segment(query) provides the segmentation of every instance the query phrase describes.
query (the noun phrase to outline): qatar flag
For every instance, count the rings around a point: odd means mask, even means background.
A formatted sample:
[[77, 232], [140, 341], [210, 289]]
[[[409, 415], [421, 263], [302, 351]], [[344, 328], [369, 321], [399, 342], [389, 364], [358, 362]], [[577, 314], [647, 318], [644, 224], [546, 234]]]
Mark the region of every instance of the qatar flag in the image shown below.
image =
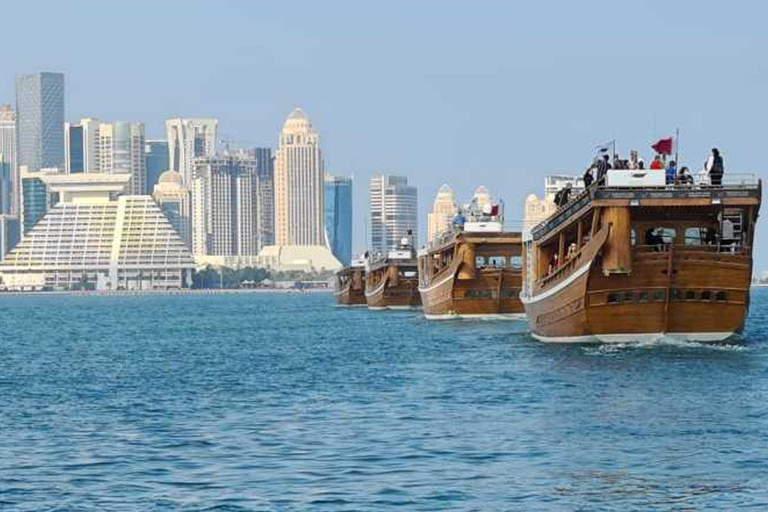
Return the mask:
[[673, 147], [673, 137], [668, 137], [670, 138], [665, 138], [661, 139], [651, 146], [654, 151], [659, 154], [666, 155], [671, 155]]

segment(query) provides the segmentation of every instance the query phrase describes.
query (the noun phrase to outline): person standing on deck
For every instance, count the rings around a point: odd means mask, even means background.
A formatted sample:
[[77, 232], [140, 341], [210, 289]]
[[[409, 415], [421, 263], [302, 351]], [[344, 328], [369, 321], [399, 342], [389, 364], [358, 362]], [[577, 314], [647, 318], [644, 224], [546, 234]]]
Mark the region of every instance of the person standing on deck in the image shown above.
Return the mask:
[[666, 185], [674, 184], [677, 173], [677, 169], [676, 162], [671, 159], [666, 169]]
[[707, 160], [704, 168], [708, 175], [709, 176], [711, 185], [718, 186], [722, 186], [722, 179], [724, 172], [724, 164], [723, 159], [717, 148], [713, 148], [710, 155]]

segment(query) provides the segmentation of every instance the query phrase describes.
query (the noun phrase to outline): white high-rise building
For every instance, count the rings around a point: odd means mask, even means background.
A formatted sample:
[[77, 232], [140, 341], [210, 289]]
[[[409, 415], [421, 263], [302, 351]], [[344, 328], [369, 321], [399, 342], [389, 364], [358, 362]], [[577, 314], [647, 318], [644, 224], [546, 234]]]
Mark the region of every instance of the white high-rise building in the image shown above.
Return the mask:
[[131, 175], [131, 179], [125, 190], [126, 194], [141, 195], [146, 193], [146, 168], [144, 123], [114, 122], [116, 123], [100, 123], [99, 128], [99, 149], [100, 173], [126, 173]]
[[152, 196], [165, 215], [182, 239], [187, 247], [191, 249], [191, 198], [190, 191], [183, 185], [183, 181], [180, 174], [176, 171], [169, 170], [160, 175], [158, 182], [154, 187]]
[[444, 183], [439, 189], [434, 200], [432, 212], [428, 214], [427, 238], [427, 242], [432, 242], [444, 232], [450, 230], [452, 222], [458, 211], [455, 195], [451, 187]]
[[303, 110], [296, 108], [288, 116], [281, 131], [274, 163], [275, 219], [275, 245], [325, 245], [324, 226], [324, 166], [318, 136]]
[[255, 159], [245, 156], [224, 155], [220, 156], [198, 158], [195, 162], [195, 169], [191, 187], [192, 207], [192, 246], [194, 257], [211, 256], [255, 256], [259, 253], [258, 240], [257, 176]]
[[417, 191], [416, 187], [409, 186], [406, 177], [382, 174], [370, 179], [370, 202], [371, 248], [376, 252], [385, 253], [398, 244], [410, 231], [414, 246], [417, 246], [418, 220], [418, 210]]
[[16, 163], [16, 127], [15, 114], [10, 105], [6, 104], [0, 106], [0, 167], [4, 162], [10, 175], [10, 212], [15, 215], [18, 215], [21, 201], [21, 193], [19, 173]]
[[168, 145], [169, 161], [169, 170], [174, 170], [180, 173], [186, 186], [190, 185], [195, 165], [195, 158], [210, 157], [216, 155], [216, 145], [218, 134], [218, 120], [210, 118], [176, 118], [166, 120], [166, 136]]

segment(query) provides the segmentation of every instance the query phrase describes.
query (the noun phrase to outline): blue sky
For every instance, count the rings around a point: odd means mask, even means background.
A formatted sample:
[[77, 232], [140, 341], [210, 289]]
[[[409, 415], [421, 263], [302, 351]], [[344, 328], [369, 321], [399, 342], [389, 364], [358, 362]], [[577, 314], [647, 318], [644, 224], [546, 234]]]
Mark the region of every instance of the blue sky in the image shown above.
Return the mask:
[[[650, 143], [681, 128], [681, 163], [698, 169], [711, 146], [722, 148], [728, 171], [765, 173], [768, 112], [768, 32], [764, 28], [768, 7], [761, 2], [594, 2], [359, 2], [311, 1], [273, 2], [229, 1], [23, 2], [4, 5], [3, 39], [6, 43], [0, 74], [0, 102], [13, 102], [13, 74], [45, 70], [66, 72], [67, 119], [85, 116], [146, 122], [148, 135], [162, 136], [166, 116], [218, 116], [222, 136], [241, 145], [274, 145], [283, 119], [294, 106], [303, 106], [320, 133], [328, 171], [355, 177], [355, 248], [362, 249], [368, 177], [378, 170], [405, 174], [419, 188], [422, 234], [428, 209], [440, 183], [448, 182], [464, 198], [480, 183], [507, 202], [507, 217], [522, 218], [522, 201], [529, 192], [541, 193], [545, 173], [582, 171], [596, 143], [615, 138], [622, 153], [634, 146], [647, 152]], [[758, 268], [768, 266], [766, 229], [763, 222], [758, 239]]]

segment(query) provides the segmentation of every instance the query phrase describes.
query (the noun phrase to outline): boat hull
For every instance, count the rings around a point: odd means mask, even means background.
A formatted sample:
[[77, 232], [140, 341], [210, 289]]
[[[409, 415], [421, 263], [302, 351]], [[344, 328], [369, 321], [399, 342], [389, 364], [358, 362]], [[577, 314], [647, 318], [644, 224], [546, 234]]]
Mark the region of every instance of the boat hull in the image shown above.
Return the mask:
[[[647, 342], [664, 337], [687, 341], [719, 342], [741, 332], [748, 311], [751, 265], [748, 257], [727, 254], [690, 252], [676, 255], [665, 253], [638, 255], [631, 275], [604, 275], [594, 261], [585, 264], [552, 288], [524, 301], [532, 336], [541, 341], [559, 343], [610, 343]], [[667, 278], [668, 268], [672, 268], [672, 279]]]
[[400, 278], [397, 284], [391, 284], [387, 279], [377, 286], [366, 288], [365, 297], [367, 304], [370, 309], [414, 309], [421, 307], [421, 302], [417, 288], [417, 279], [408, 279]]
[[454, 272], [443, 278], [438, 278], [428, 286], [419, 288], [425, 317], [429, 319], [474, 318], [486, 318], [516, 320], [525, 319], [524, 309], [519, 297], [521, 282], [521, 272], [508, 269], [491, 269], [487, 271], [478, 271], [477, 278], [461, 280], [456, 277]]
[[345, 306], [349, 307], [362, 306], [366, 306], [366, 301], [363, 289], [354, 289], [349, 283], [345, 287], [334, 292], [335, 298], [338, 306]]

